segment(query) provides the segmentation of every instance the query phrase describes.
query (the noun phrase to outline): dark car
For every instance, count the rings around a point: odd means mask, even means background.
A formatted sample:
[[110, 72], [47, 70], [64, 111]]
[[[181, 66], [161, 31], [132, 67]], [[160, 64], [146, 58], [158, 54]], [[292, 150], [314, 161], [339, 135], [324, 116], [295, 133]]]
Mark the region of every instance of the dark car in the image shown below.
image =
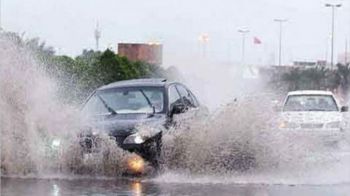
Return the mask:
[[[87, 100], [82, 110], [83, 114], [87, 114], [89, 121], [89, 127], [93, 130], [103, 131], [114, 137], [118, 145], [125, 150], [135, 152], [155, 166], [157, 167], [161, 149], [163, 131], [176, 124], [176, 119], [182, 119], [173, 117], [186, 112], [186, 117], [194, 115], [200, 111], [200, 105], [197, 99], [191, 91], [183, 84], [176, 82], [170, 82], [165, 79], [138, 79], [136, 80], [129, 80], [112, 83], [101, 87], [94, 92]], [[81, 143], [86, 152], [90, 152], [94, 145], [93, 141], [94, 133], [85, 134], [84, 140]], [[144, 134], [140, 134], [140, 129], [148, 129], [152, 130]]]

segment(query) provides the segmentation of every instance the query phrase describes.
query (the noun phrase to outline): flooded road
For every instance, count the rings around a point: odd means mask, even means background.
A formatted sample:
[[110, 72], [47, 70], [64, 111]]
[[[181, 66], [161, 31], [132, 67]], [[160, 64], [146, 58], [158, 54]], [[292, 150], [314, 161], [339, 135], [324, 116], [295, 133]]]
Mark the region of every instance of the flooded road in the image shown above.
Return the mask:
[[350, 192], [350, 184], [324, 185], [295, 185], [242, 184], [223, 184], [217, 183], [213, 184], [209, 183], [170, 183], [152, 182], [152, 180], [124, 179], [105, 180], [101, 179], [97, 180], [93, 179], [29, 179], [1, 178], [1, 196], [8, 196], [32, 195], [43, 196], [83, 195], [99, 196], [112, 195], [219, 195], [258, 196], [306, 196], [313, 195], [322, 196], [337, 195], [341, 196], [346, 195]]
[[[185, 115], [177, 126], [165, 131], [162, 140], [162, 163], [166, 172], [154, 178], [130, 179], [121, 177], [125, 170], [125, 164], [130, 155], [116, 144], [115, 138], [110, 138], [107, 133], [99, 135], [103, 147], [92, 156], [85, 159], [78, 139], [84, 124], [79, 117], [79, 110], [73, 105], [65, 104], [56, 93], [59, 86], [33, 59], [30, 53], [24, 50], [18, 50], [14, 44], [4, 41], [0, 54], [9, 54], [0, 59], [0, 64], [13, 66], [0, 66], [0, 104], [1, 196], [34, 195], [42, 196], [81, 195], [232, 195], [254, 196], [287, 195], [310, 196], [349, 195], [350, 189], [350, 146], [344, 149], [325, 142], [321, 134], [280, 131], [277, 127], [284, 122], [273, 108], [273, 101], [276, 93], [255, 93], [239, 97], [226, 102], [219, 101], [214, 111], [208, 116], [204, 116], [199, 119], [188, 119]], [[345, 141], [350, 142], [350, 131], [346, 131]], [[138, 131], [153, 131], [146, 127], [140, 126]], [[90, 177], [75, 177], [76, 174]], [[12, 178], [7, 176], [17, 176]]]

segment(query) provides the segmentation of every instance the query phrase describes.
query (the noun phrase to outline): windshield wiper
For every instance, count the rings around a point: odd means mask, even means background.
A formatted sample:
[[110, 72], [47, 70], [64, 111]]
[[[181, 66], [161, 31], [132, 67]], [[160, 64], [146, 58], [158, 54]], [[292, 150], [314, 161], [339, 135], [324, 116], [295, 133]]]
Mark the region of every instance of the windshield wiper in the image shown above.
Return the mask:
[[106, 102], [100, 95], [96, 94], [96, 96], [100, 99], [104, 106], [111, 114], [111, 115], [115, 115], [118, 114], [115, 110], [110, 107]]
[[310, 109], [307, 111], [326, 111], [326, 109]]
[[139, 90], [145, 98], [147, 101], [148, 105], [152, 108], [153, 112], [152, 115], [156, 114], [155, 113], [155, 108], [148, 97], [141, 88], [140, 90], [139, 88]]

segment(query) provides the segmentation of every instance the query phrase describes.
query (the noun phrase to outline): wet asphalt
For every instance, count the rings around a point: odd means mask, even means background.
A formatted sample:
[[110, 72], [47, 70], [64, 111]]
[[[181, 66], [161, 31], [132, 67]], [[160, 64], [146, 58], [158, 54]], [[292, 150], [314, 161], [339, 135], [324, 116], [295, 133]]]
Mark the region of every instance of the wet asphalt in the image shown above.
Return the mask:
[[152, 180], [128, 179], [52, 179], [18, 178], [3, 178], [1, 180], [1, 196], [22, 196], [26, 195], [45, 196], [92, 196], [127, 195], [193, 195], [199, 196], [204, 195], [217, 195], [250, 196], [345, 196], [350, 195], [350, 184], [320, 185], [280, 185], [258, 184], [249, 184], [203, 183], [170, 183], [152, 182]]

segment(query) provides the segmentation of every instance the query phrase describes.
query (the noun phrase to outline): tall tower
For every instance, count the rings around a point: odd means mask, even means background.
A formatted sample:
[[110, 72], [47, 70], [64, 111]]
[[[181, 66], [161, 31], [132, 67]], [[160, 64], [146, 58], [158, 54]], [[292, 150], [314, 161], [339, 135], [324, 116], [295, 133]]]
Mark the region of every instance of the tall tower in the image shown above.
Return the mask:
[[95, 31], [94, 32], [95, 39], [96, 43], [96, 48], [95, 48], [97, 52], [99, 49], [99, 41], [101, 37], [101, 32], [99, 28], [99, 23], [97, 22]]

